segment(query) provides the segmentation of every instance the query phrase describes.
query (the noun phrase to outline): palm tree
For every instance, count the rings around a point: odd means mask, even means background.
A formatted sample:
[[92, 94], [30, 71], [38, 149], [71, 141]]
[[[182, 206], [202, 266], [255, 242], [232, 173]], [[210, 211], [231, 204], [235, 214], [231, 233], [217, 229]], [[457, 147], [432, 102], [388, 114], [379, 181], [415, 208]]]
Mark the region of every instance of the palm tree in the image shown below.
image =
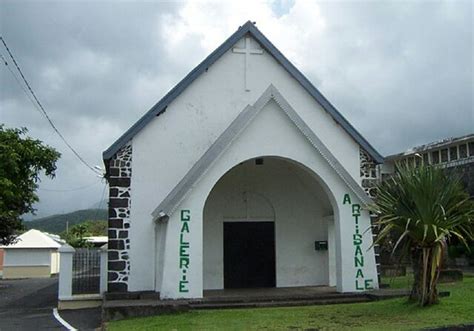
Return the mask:
[[393, 176], [379, 185], [376, 201], [369, 209], [379, 215], [378, 223], [380, 231], [375, 243], [379, 243], [390, 237], [394, 237], [396, 241], [394, 251], [400, 249], [402, 253], [411, 257], [414, 274], [414, 280], [409, 299], [419, 302], [421, 306], [430, 305], [438, 302], [437, 284], [445, 248], [451, 238], [457, 238], [467, 246], [467, 241], [474, 239], [473, 227], [474, 223], [474, 204], [463, 189], [460, 179], [452, 173], [448, 173], [440, 168], [422, 164], [418, 166], [410, 165], [397, 165], [397, 170]]

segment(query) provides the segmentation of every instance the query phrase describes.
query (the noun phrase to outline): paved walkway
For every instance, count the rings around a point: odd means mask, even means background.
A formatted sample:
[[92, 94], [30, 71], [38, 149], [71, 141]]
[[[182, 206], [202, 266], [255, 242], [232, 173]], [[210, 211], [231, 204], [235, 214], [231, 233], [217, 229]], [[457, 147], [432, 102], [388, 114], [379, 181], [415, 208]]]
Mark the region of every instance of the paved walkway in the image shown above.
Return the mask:
[[[58, 286], [58, 282], [57, 278], [49, 278], [45, 279], [30, 279], [8, 280], [0, 280], [0, 331], [8, 331], [13, 330], [17, 331], [44, 330], [67, 330], [53, 315], [53, 309], [57, 307]], [[101, 321], [101, 314], [100, 309], [84, 309], [72, 311], [60, 311], [59, 315], [73, 327], [79, 330], [93, 330], [100, 327]]]
[[0, 280], [0, 331], [13, 330], [67, 330], [54, 317], [52, 313], [53, 308], [57, 306], [57, 279], [53, 278], [47, 279], [35, 279], [13, 280]]

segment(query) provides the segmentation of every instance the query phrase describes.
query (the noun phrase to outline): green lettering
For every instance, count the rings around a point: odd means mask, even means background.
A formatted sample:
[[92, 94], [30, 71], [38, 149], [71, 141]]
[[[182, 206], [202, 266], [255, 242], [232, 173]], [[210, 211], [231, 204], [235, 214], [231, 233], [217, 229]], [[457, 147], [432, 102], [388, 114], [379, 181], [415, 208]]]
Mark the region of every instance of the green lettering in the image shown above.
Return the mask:
[[188, 233], [190, 232], [188, 223], [189, 222], [185, 221], [182, 224], [181, 233], [187, 232]]
[[373, 280], [371, 279], [366, 279], [365, 282], [365, 288], [366, 290], [371, 289], [373, 289], [373, 284], [372, 286]]
[[355, 282], [356, 286], [356, 290], [363, 290], [365, 289], [361, 286], [359, 286], [359, 283], [357, 279]]
[[355, 267], [364, 267], [364, 258], [363, 256], [357, 257], [356, 255], [354, 259], [355, 263]]
[[356, 276], [356, 278], [360, 278], [358, 277], [364, 278], [364, 276], [362, 270], [363, 269], [357, 269]]
[[358, 220], [360, 215], [353, 215], [353, 216], [355, 220], [355, 224], [357, 225], [358, 224]]
[[363, 255], [362, 251], [360, 247], [360, 245], [356, 245], [355, 255], [358, 256], [356, 255], [361, 255], [361, 256]]
[[189, 247], [181, 246], [180, 247], [179, 251], [180, 253], [180, 257], [189, 257], [189, 253], [186, 251], [188, 248]]
[[355, 234], [353, 234], [353, 245], [361, 245], [362, 243], [362, 235], [357, 233]]
[[343, 200], [343, 204], [349, 203], [350, 204], [351, 204], [351, 200], [349, 194], [345, 194]]
[[361, 206], [358, 204], [353, 204], [352, 207], [352, 212], [353, 216], [359, 216], [360, 214], [360, 210]]
[[181, 210], [181, 221], [190, 221], [190, 210]]
[[189, 247], [189, 242], [184, 241], [184, 235], [182, 232], [180, 235], [180, 245], [185, 247]]
[[189, 292], [189, 288], [188, 290], [187, 285], [189, 282], [185, 280], [181, 280], [179, 283], [179, 292], [183, 293], [184, 292]]
[[180, 269], [187, 268], [185, 269], [189, 268], [189, 263], [190, 261], [188, 257], [180, 257], [180, 268], [179, 266]]

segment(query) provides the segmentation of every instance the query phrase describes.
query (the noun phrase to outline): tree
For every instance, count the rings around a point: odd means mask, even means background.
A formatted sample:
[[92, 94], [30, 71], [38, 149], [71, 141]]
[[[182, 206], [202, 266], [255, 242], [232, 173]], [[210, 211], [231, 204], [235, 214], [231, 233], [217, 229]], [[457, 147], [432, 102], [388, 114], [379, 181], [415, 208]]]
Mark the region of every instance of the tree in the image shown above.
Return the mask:
[[98, 220], [94, 221], [92, 220], [88, 220], [83, 223], [85, 226], [87, 230], [88, 235], [91, 236], [107, 236], [108, 228], [108, 222], [105, 220]]
[[463, 188], [459, 178], [452, 174], [447, 174], [442, 168], [423, 165], [418, 166], [406, 165], [398, 165], [397, 170], [393, 177], [380, 184], [375, 204], [369, 208], [380, 215], [378, 222], [381, 228], [376, 243], [380, 242], [391, 236], [396, 238], [394, 250], [401, 249], [402, 253], [410, 255], [414, 272], [414, 281], [410, 295], [410, 299], [417, 302], [422, 306], [438, 303], [437, 283], [446, 245], [452, 238], [456, 238], [467, 246], [467, 240], [473, 240], [474, 205]]
[[73, 247], [80, 248], [91, 247], [92, 245], [83, 238], [91, 236], [107, 236], [107, 230], [108, 228], [107, 221], [103, 220], [91, 221], [93, 220], [89, 220], [82, 223], [73, 226], [67, 231], [62, 232], [60, 236], [70, 245]]
[[82, 224], [76, 224], [66, 233], [64, 233], [61, 237], [66, 240], [67, 243], [73, 247], [78, 248], [84, 248], [89, 247], [91, 246], [89, 242], [88, 243], [86, 239], [83, 238], [89, 236], [86, 225]]
[[40, 175], [43, 171], [46, 176], [54, 179], [56, 167], [56, 162], [61, 154], [51, 147], [45, 145], [40, 141], [25, 136], [27, 132], [26, 128], [17, 129], [5, 128], [2, 123], [0, 126], [0, 244], [7, 245], [15, 242], [16, 237], [19, 231], [23, 230], [21, 215], [29, 212], [34, 213], [33, 203], [40, 201], [36, 193], [40, 179]]

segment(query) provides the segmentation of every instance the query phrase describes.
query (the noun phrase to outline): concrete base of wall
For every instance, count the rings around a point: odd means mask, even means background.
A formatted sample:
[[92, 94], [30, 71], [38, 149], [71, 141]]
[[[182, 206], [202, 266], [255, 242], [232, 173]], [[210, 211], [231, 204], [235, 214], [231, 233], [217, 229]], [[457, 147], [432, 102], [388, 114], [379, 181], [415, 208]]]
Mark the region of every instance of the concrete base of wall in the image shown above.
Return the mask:
[[103, 302], [101, 295], [97, 294], [87, 294], [83, 295], [75, 295], [71, 298], [67, 299], [58, 299], [58, 310], [70, 310], [79, 309], [92, 308], [101, 307]]
[[46, 265], [47, 266], [4, 266], [3, 271], [3, 279], [10, 279], [31, 278], [47, 278], [51, 277], [50, 266]]

